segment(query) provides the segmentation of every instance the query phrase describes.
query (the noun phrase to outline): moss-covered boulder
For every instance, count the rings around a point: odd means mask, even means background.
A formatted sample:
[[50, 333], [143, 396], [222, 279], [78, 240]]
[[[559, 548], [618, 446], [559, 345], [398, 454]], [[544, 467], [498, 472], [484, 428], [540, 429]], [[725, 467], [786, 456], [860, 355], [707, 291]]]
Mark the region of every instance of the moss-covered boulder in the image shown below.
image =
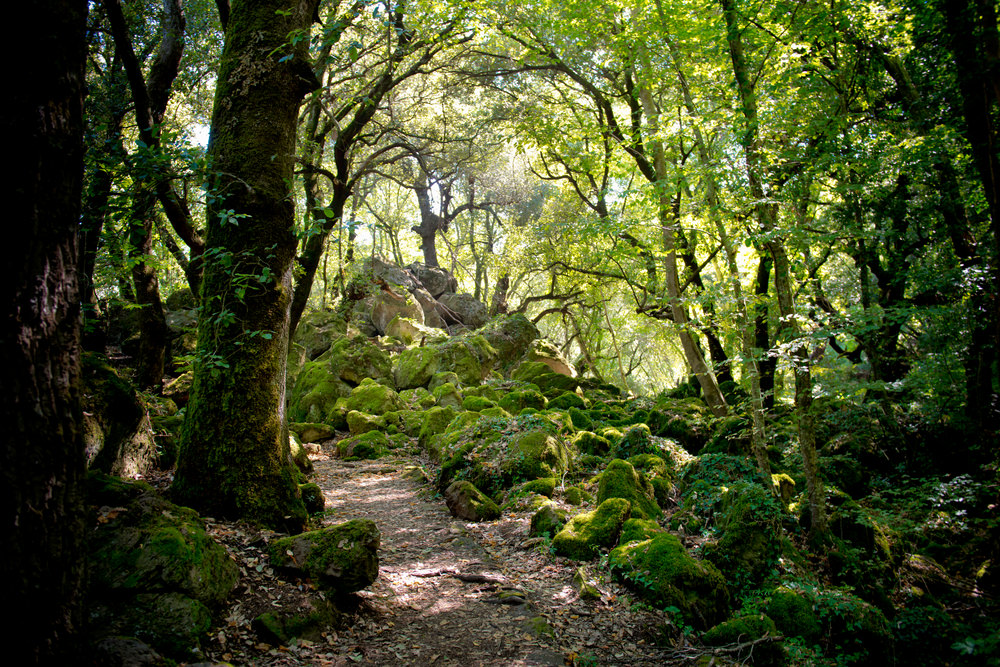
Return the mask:
[[347, 413], [347, 425], [352, 435], [357, 435], [373, 431], [384, 431], [386, 427], [386, 420], [382, 417], [353, 410]]
[[731, 582], [737, 582], [741, 589], [747, 590], [760, 584], [775, 568], [782, 549], [782, 538], [781, 523], [784, 511], [769, 489], [754, 483], [737, 482], [724, 493], [721, 513], [717, 518], [718, 538], [715, 542], [706, 544], [703, 550], [704, 557], [717, 566]]
[[596, 502], [601, 503], [610, 498], [622, 498], [628, 500], [632, 505], [632, 517], [657, 520], [663, 514], [654, 497], [654, 490], [649, 480], [630, 463], [620, 459], [615, 459], [609, 463], [605, 471], [601, 473]]
[[87, 596], [88, 622], [95, 637], [116, 635], [136, 637], [172, 659], [192, 659], [200, 655], [200, 643], [211, 626], [213, 610], [225, 601], [238, 581], [239, 569], [228, 553], [207, 534], [202, 521], [194, 511], [169, 503], [145, 484], [92, 473], [87, 482], [87, 500], [94, 513], [94, 525], [88, 532], [88, 560], [90, 568]]
[[609, 556], [609, 564], [619, 577], [635, 586], [639, 593], [660, 605], [677, 607], [687, 623], [698, 629], [706, 629], [724, 620], [730, 612], [730, 596], [723, 576], [712, 564], [694, 559], [689, 554], [676, 536], [668, 533], [662, 533], [643, 541], [625, 543], [612, 550]]
[[374, 295], [370, 302], [371, 310], [369, 316], [380, 336], [389, 333], [389, 325], [395, 318], [406, 318], [423, 326], [424, 320], [423, 310], [415, 298], [406, 289], [395, 289], [391, 291], [384, 289]]
[[225, 550], [206, 533], [203, 521], [194, 511], [168, 502], [144, 484], [128, 482], [112, 477], [92, 474], [87, 482], [88, 502], [95, 506], [98, 518], [90, 542], [92, 565], [91, 578], [93, 585], [101, 590], [114, 591], [116, 595], [131, 593], [180, 592], [210, 606], [222, 603], [237, 584], [238, 568]]
[[525, 479], [552, 478], [558, 476], [569, 468], [571, 458], [570, 451], [562, 439], [544, 430], [540, 429], [516, 435], [510, 442], [511, 456], [509, 463], [510, 472], [516, 477]]
[[331, 426], [324, 423], [293, 422], [289, 424], [289, 430], [296, 435], [302, 443], [311, 443], [320, 442], [334, 437], [335, 433], [335, 429]]
[[500, 508], [488, 497], [481, 492], [475, 485], [465, 480], [458, 480], [451, 483], [446, 489], [444, 494], [446, 505], [453, 516], [470, 521], [486, 521], [498, 519], [500, 515]]
[[547, 408], [550, 409], [567, 410], [570, 408], [586, 408], [585, 400], [575, 393], [571, 392], [563, 392], [556, 397], [548, 401]]
[[567, 519], [567, 512], [560, 509], [554, 502], [545, 502], [532, 516], [529, 527], [529, 535], [533, 537], [552, 536], [558, 533], [566, 523]]
[[340, 398], [349, 397], [352, 387], [331, 371], [328, 360], [308, 361], [290, 388], [289, 395], [288, 416], [291, 422], [324, 423], [336, 428], [344, 428], [346, 411], [338, 402]]
[[580, 453], [601, 456], [605, 456], [610, 452], [611, 444], [608, 439], [598, 435], [589, 431], [579, 431], [573, 438], [573, 445]]
[[528, 481], [519, 487], [518, 492], [525, 494], [536, 494], [551, 498], [554, 494], [557, 480], [553, 477], [545, 477]]
[[618, 541], [624, 522], [629, 518], [631, 505], [628, 501], [620, 498], [611, 498], [600, 504], [594, 511], [582, 513], [575, 516], [553, 537], [552, 546], [556, 554], [579, 560], [588, 560], [596, 555], [600, 549], [614, 546]]
[[156, 463], [158, 455], [151, 422], [146, 410], [135, 388], [117, 374], [104, 357], [91, 353], [82, 355], [81, 364], [84, 449], [88, 468], [123, 477], [135, 477], [147, 472]]
[[450, 407], [432, 407], [424, 413], [423, 422], [420, 429], [418, 439], [420, 447], [425, 450], [432, 459], [439, 461], [441, 456], [440, 447], [436, 445], [435, 439], [447, 429], [449, 423], [453, 420], [457, 413], [456, 409]]
[[482, 396], [468, 395], [467, 391], [462, 403], [461, 406], [463, 410], [479, 412], [486, 409], [496, 407], [496, 403], [488, 398]]
[[463, 403], [463, 395], [453, 383], [448, 382], [434, 388], [432, 393], [438, 406], [445, 407], [450, 406], [456, 408], [462, 407]]
[[341, 316], [330, 311], [312, 311], [303, 316], [296, 328], [293, 341], [304, 349], [307, 360], [313, 360], [329, 349], [335, 341], [344, 337], [347, 332], [347, 323]]
[[648, 519], [634, 518], [630, 518], [624, 523], [619, 540], [619, 544], [625, 544], [629, 542], [647, 540], [665, 531], [657, 522]]
[[324, 640], [324, 634], [340, 620], [340, 615], [332, 604], [326, 599], [316, 597], [303, 600], [290, 609], [286, 608], [262, 613], [253, 620], [251, 626], [261, 641], [275, 645], [285, 645], [296, 639], [303, 639], [316, 642]]
[[440, 361], [436, 347], [432, 346], [422, 346], [409, 349], [402, 352], [395, 359], [394, 375], [396, 387], [401, 390], [414, 389], [420, 387], [425, 387], [437, 371]]
[[353, 389], [350, 395], [345, 399], [344, 404], [348, 411], [354, 410], [371, 415], [382, 415], [388, 412], [402, 410], [403, 404], [398, 395], [394, 390], [384, 385], [377, 383], [373, 380], [367, 379]]
[[477, 334], [470, 333], [453, 337], [442, 343], [435, 346], [439, 359], [436, 371], [450, 371], [456, 374], [460, 384], [466, 386], [479, 384], [486, 378], [493, 369], [497, 361], [497, 352], [483, 336]]
[[494, 349], [496, 357], [496, 364], [501, 372], [506, 373], [512, 364], [522, 357], [532, 341], [539, 337], [539, 333], [537, 327], [521, 313], [496, 318], [482, 327], [478, 332], [489, 344]]
[[373, 430], [358, 435], [345, 438], [338, 442], [335, 449], [337, 456], [341, 458], [362, 459], [377, 459], [384, 455], [391, 445], [388, 437], [381, 431]]
[[317, 359], [326, 363], [331, 374], [354, 386], [360, 385], [364, 380], [369, 379], [390, 387], [395, 386], [390, 356], [369, 338], [363, 335], [337, 340], [331, 348]]
[[444, 293], [438, 297], [438, 301], [455, 314], [462, 323], [471, 329], [476, 329], [486, 324], [489, 318], [489, 313], [486, 305], [468, 293]]
[[789, 637], [800, 637], [808, 643], [813, 643], [819, 638], [822, 632], [822, 628], [812, 602], [803, 595], [788, 588], [779, 588], [772, 593], [765, 607], [765, 612], [773, 621], [782, 634]]
[[575, 486], [566, 487], [563, 493], [563, 498], [566, 503], [573, 506], [579, 506], [584, 502], [590, 500], [590, 494], [589, 494], [579, 486]]
[[380, 533], [374, 522], [362, 518], [326, 528], [272, 541], [268, 548], [271, 564], [287, 573], [307, 578], [323, 588], [338, 594], [348, 593], [360, 590], [372, 584], [378, 576], [379, 564], [378, 550], [380, 545]]
[[703, 634], [702, 641], [709, 646], [724, 646], [733, 645], [742, 647], [731, 655], [742, 663], [770, 667], [780, 667], [787, 664], [787, 658], [781, 641], [768, 641], [768, 638], [778, 637], [779, 633], [773, 620], [764, 614], [755, 614], [735, 617], [717, 625]]
[[531, 389], [520, 390], [512, 391], [502, 396], [499, 402], [499, 406], [512, 414], [519, 414], [522, 410], [530, 408], [537, 410], [545, 409], [548, 400], [539, 392]]

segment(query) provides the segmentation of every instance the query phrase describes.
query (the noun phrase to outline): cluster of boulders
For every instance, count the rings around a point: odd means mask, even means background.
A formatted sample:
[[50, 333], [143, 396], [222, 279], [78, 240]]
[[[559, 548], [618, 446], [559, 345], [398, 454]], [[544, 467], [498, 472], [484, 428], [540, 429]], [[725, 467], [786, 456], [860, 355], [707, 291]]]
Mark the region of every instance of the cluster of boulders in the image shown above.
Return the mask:
[[[308, 469], [307, 448], [321, 448], [344, 459], [373, 459], [397, 453], [424, 453], [440, 468], [435, 478], [421, 471], [419, 480], [434, 484], [453, 515], [467, 521], [491, 521], [514, 509], [532, 514], [527, 539], [545, 542], [556, 556], [586, 562], [602, 556], [610, 571], [652, 604], [672, 610], [676, 624], [703, 630], [706, 644], [745, 643], [755, 648], [754, 664], [782, 664], [784, 651], [768, 637], [784, 636], [808, 643], [823, 637], [846, 650], [860, 647], [875, 660], [886, 654], [891, 637], [883, 611], [858, 595], [785, 576], [785, 569], [805, 558], [785, 535], [809, 513], [796, 508], [796, 480], [784, 473], [764, 481], [746, 457], [748, 425], [743, 417], [714, 418], [700, 399], [677, 392], [652, 399], [624, 397], [617, 387], [580, 376], [529, 320], [519, 313], [488, 319], [485, 305], [456, 291], [454, 277], [439, 269], [413, 265], [402, 269], [375, 260], [349, 282], [346, 300], [334, 311], [310, 312], [300, 323], [289, 349], [287, 407], [292, 455], [303, 470]], [[340, 594], [361, 589], [378, 577], [379, 531], [374, 524], [362, 520], [271, 542], [272, 567]], [[208, 556], [209, 571], [185, 579], [217, 578], [210, 599], [199, 599], [179, 577], [153, 585], [145, 574], [135, 579], [163, 600], [135, 595], [134, 608], [177, 617], [185, 649], [153, 636], [136, 615], [135, 624], [115, 628], [181, 660], [197, 654], [197, 639], [212, 607], [231, 587], [227, 566]], [[101, 504], [106, 528], [136, 521], [142, 505], [154, 508], [147, 528], [132, 528], [100, 548], [104, 558], [131, 573], [134, 563], [128, 544], [173, 544], [180, 553], [202, 542], [197, 521], [184, 510], [157, 505], [135, 490]], [[845, 493], [832, 498], [840, 566], [842, 584], [864, 590], [866, 577], [886, 575], [893, 556], [888, 533]], [[331, 621], [333, 609], [321, 599], [298, 615], [264, 614], [253, 624], [267, 641], [284, 642]], [[154, 423], [162, 433], [177, 433], [176, 403], [184, 404], [184, 384], [178, 381], [158, 404]], [[573, 579], [582, 599], [601, 597], [583, 565]], [[322, 493], [313, 485], [301, 486], [314, 512], [322, 508]], [[115, 451], [143, 450], [144, 439], [128, 435]], [[708, 534], [698, 553], [689, 552], [685, 535]], [[123, 575], [97, 578], [100, 585], [120, 593]], [[108, 444], [110, 426], [93, 427]], [[732, 615], [740, 599], [757, 601]], [[95, 448], [94, 461], [113, 458]], [[176, 572], [176, 566], [161, 562], [163, 572]], [[90, 420], [104, 424], [96, 407]]]

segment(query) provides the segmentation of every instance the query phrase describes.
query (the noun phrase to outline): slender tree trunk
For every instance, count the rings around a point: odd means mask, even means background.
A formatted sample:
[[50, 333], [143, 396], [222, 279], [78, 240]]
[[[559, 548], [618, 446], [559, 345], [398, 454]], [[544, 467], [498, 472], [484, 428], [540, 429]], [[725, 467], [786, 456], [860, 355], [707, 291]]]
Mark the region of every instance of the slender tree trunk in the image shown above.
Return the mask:
[[0, 131], [18, 142], [17, 164], [4, 181], [9, 195], [6, 216], [15, 239], [0, 249], [0, 300], [5, 312], [0, 325], [0, 367], [4, 368], [0, 392], [0, 419], [4, 425], [0, 458], [0, 518], [5, 530], [0, 554], [1, 596], [13, 607], [5, 623], [5, 660], [11, 665], [72, 664], [74, 652], [71, 644], [83, 618], [78, 605], [83, 581], [84, 513], [82, 491], [84, 468], [79, 378], [80, 334], [79, 232], [83, 173], [83, 102], [85, 79], [87, 1], [40, 0], [17, 7], [17, 29], [33, 37], [32, 53], [26, 58], [14, 40], [5, 41], [6, 61], [19, 63], [10, 70], [6, 100], [0, 112]]
[[153, 252], [153, 236], [155, 211], [153, 193], [142, 187], [135, 197], [130, 232], [130, 257], [133, 261], [131, 272], [137, 302], [140, 341], [138, 351], [138, 357], [135, 361], [135, 383], [142, 388], [160, 388], [164, 373], [166, 353], [168, 341], [166, 320], [160, 296], [156, 271], [146, 260]]
[[[681, 300], [677, 261], [676, 227], [678, 222], [673, 216], [672, 202], [666, 189], [668, 181], [663, 143], [657, 139], [651, 139], [648, 143], [653, 156], [653, 163], [656, 179], [654, 186], [657, 190], [658, 204], [658, 215], [665, 255], [664, 262], [665, 284], [672, 315], [686, 359], [698, 381], [708, 406], [716, 416], [728, 415], [728, 407], [715, 378], [693, 336], [687, 312]], [[648, 88], [644, 86], [638, 91], [651, 131], [654, 135], [658, 132], [659, 124], [658, 113]]]
[[302, 98], [318, 85], [305, 58], [305, 41], [293, 50], [286, 42], [288, 33], [308, 30], [316, 8], [316, 0], [261, 0], [234, 5], [229, 17], [216, 94], [209, 148], [210, 165], [216, 177], [208, 210], [208, 260], [205, 266], [195, 376], [183, 432], [180, 456], [173, 490], [179, 501], [219, 516], [242, 518], [273, 527], [301, 530], [306, 513], [293, 477], [285, 421], [285, 374], [289, 335], [292, 266], [296, 244], [291, 186], [295, 153], [297, 111]]
[[[746, 161], [748, 180], [760, 229], [773, 237], [765, 245], [773, 261], [775, 289], [779, 310], [787, 336], [794, 338], [798, 333], [788, 257], [782, 240], [773, 238], [777, 231], [777, 210], [773, 204], [767, 203], [763, 186], [756, 97], [745, 58], [734, 0], [720, 0], [724, 18], [730, 55], [745, 123], [741, 139]], [[796, 389], [796, 409], [798, 421], [799, 446], [802, 457], [811, 517], [810, 533], [815, 538], [824, 539], [827, 532], [824, 490], [818, 468], [812, 399], [811, 362], [806, 344], [801, 341], [795, 344], [792, 359]]]

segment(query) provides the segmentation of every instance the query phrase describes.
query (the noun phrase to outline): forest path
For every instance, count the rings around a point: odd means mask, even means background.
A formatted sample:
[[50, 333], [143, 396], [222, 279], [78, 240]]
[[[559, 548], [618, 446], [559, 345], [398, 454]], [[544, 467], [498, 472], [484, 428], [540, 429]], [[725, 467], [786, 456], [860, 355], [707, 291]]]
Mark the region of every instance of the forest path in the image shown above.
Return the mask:
[[552, 557], [538, 540], [528, 540], [529, 512], [506, 512], [500, 521], [476, 524], [453, 518], [431, 485], [419, 479], [420, 461], [405, 459], [349, 462], [320, 455], [314, 461], [314, 479], [323, 489], [327, 504], [326, 525], [358, 518], [372, 519], [382, 532], [379, 580], [358, 595], [362, 600], [352, 626], [337, 636], [338, 654], [347, 658], [340, 664], [473, 666], [665, 664], [668, 650], [654, 644], [662, 615], [632, 604], [623, 589], [590, 564], [588, 570], [602, 592], [601, 600], [581, 601], [571, 583], [579, 563]]

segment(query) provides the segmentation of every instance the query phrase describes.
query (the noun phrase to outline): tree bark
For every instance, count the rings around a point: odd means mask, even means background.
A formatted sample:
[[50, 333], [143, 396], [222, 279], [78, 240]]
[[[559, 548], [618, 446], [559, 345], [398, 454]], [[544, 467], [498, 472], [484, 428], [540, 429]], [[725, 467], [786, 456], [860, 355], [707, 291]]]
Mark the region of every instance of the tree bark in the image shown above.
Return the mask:
[[216, 92], [208, 154], [215, 177], [208, 206], [208, 233], [198, 337], [198, 356], [173, 490], [177, 499], [205, 512], [295, 531], [304, 527], [305, 511], [292, 473], [285, 421], [285, 377], [292, 289], [291, 276], [295, 249], [293, 197], [290, 190], [295, 154], [297, 110], [304, 96], [319, 86], [306, 59], [304, 39], [295, 48], [286, 43], [290, 32], [307, 33], [316, 9], [316, 0], [262, 0], [235, 4], [229, 17]]
[[84, 472], [79, 379], [80, 333], [80, 306], [78, 233], [81, 213], [87, 1], [40, 1], [18, 6], [18, 29], [32, 36], [32, 53], [25, 57], [13, 40], [6, 41], [6, 61], [19, 63], [9, 73], [7, 99], [0, 112], [0, 131], [18, 142], [17, 168], [8, 173], [6, 183], [10, 196], [7, 216], [17, 241], [5, 243], [0, 255], [0, 299], [6, 312], [0, 326], [0, 363], [5, 375], [0, 390], [0, 419], [4, 425], [0, 455], [0, 518], [5, 528], [0, 560], [3, 583], [0, 595], [16, 607], [5, 622], [6, 661], [17, 665], [72, 663], [72, 638], [82, 619], [78, 603], [83, 581], [83, 519], [82, 480]]

